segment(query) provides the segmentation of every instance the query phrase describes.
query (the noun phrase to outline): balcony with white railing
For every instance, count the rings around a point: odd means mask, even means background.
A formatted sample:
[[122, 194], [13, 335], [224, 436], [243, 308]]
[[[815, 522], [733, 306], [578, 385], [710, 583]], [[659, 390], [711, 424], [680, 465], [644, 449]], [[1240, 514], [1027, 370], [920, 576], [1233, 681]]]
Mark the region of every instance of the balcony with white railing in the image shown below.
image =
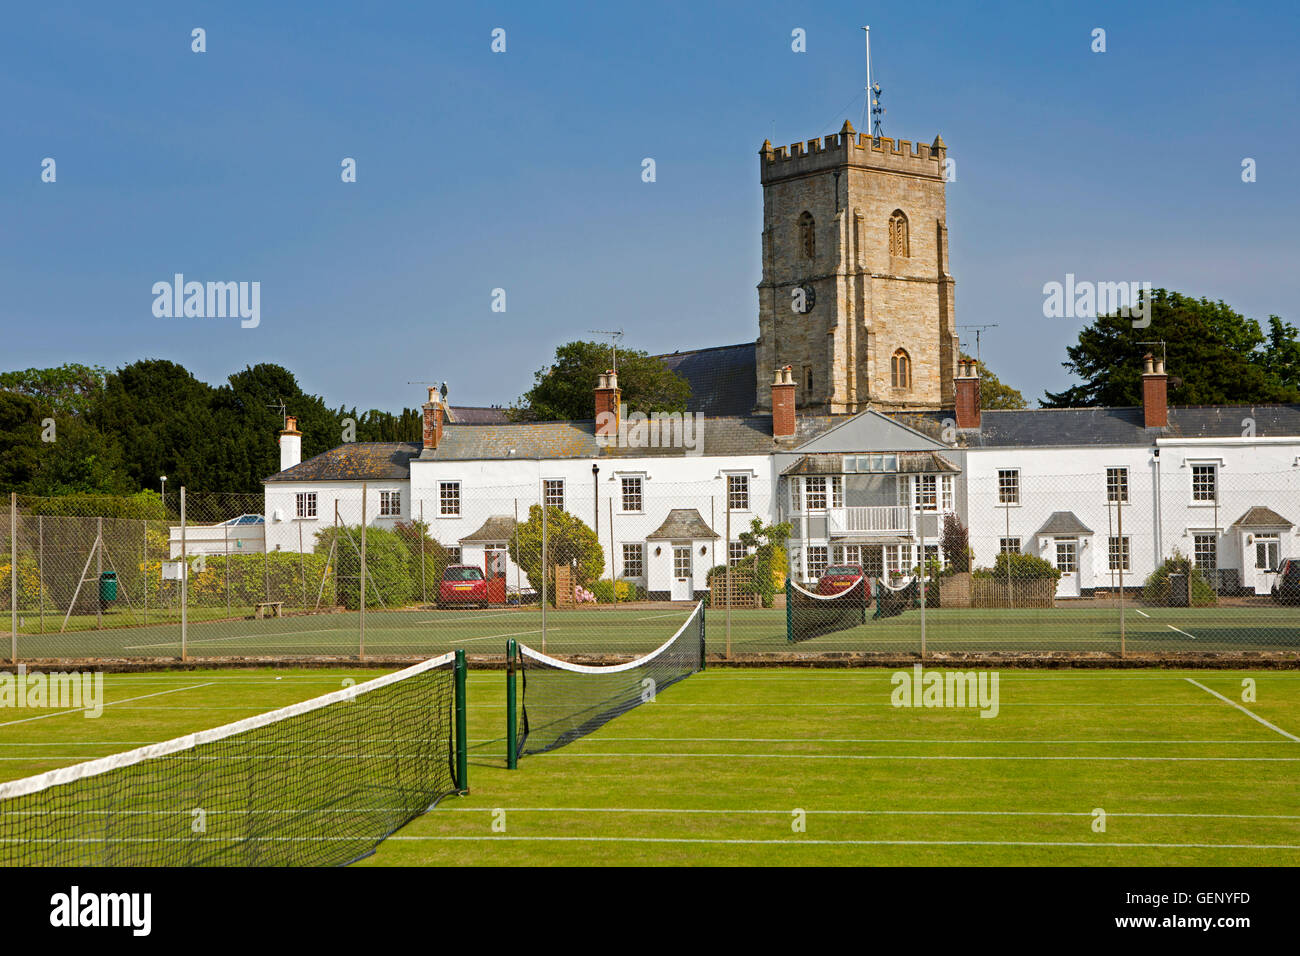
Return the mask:
[[832, 508], [827, 511], [828, 528], [831, 538], [853, 535], [907, 535], [912, 532], [911, 509], [905, 506], [853, 506], [849, 507]]

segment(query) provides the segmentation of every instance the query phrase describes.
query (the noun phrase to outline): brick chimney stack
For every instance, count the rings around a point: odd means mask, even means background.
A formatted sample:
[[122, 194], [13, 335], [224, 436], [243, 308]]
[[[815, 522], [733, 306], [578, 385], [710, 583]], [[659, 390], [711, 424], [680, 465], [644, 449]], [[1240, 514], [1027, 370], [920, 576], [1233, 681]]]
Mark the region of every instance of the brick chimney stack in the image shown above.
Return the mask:
[[957, 375], [955, 379], [955, 417], [958, 430], [979, 429], [981, 425], [981, 402], [978, 366], [974, 360], [959, 360]]
[[1144, 422], [1145, 428], [1163, 428], [1168, 426], [1167, 379], [1163, 359], [1155, 360], [1151, 352], [1144, 355], [1143, 388], [1143, 402]]
[[428, 400], [422, 405], [423, 417], [423, 446], [426, 451], [436, 450], [442, 438], [444, 412], [441, 397], [436, 388], [431, 386], [428, 390]]
[[280, 456], [280, 470], [283, 471], [295, 466], [301, 462], [301, 432], [297, 429], [297, 416], [286, 416], [285, 427], [280, 434], [279, 438]]
[[595, 434], [599, 437], [615, 438], [619, 433], [621, 392], [618, 384], [616, 371], [607, 370], [600, 375], [595, 391], [595, 413], [596, 423]]
[[772, 388], [773, 437], [778, 439], [793, 437], [796, 431], [795, 385], [791, 366], [787, 365], [776, 370]]

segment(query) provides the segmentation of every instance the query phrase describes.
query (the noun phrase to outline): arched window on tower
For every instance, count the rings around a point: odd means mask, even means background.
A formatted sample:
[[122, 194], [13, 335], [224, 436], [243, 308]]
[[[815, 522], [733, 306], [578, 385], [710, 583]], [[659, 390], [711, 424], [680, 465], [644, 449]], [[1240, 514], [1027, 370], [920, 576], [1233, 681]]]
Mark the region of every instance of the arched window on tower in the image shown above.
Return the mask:
[[800, 216], [798, 222], [799, 247], [804, 257], [810, 259], [815, 258], [815, 225], [813, 217], [809, 212], [805, 211]]
[[909, 244], [909, 230], [907, 216], [900, 210], [896, 210], [890, 215], [889, 226], [889, 248], [891, 256], [910, 257]]
[[910, 358], [905, 350], [900, 348], [896, 350], [891, 359], [891, 385], [895, 388], [911, 388], [912, 382], [912, 375]]

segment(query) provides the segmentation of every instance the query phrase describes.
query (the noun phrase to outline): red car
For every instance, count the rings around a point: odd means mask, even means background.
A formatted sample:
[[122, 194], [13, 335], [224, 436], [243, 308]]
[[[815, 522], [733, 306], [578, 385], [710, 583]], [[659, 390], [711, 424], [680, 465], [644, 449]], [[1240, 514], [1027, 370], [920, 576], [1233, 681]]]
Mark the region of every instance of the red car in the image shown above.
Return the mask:
[[436, 603], [440, 608], [452, 605], [476, 605], [481, 608], [487, 607], [489, 603], [488, 584], [482, 569], [475, 566], [465, 565], [448, 565], [444, 570]]
[[[866, 577], [862, 566], [848, 565], [838, 565], [827, 568], [818, 580], [816, 593], [823, 595], [834, 595], [853, 585], [858, 579]], [[866, 588], [869, 592], [869, 582]]]

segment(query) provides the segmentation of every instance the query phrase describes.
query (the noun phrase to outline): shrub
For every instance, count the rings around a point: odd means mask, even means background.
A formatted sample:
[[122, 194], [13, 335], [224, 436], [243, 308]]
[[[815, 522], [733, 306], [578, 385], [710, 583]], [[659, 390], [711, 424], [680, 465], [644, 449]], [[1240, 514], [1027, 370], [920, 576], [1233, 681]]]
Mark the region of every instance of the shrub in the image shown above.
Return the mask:
[[1170, 557], [1165, 560], [1145, 581], [1143, 591], [1143, 602], [1150, 605], [1168, 606], [1172, 599], [1172, 586], [1168, 576], [1172, 573], [1188, 574], [1190, 602], [1191, 606], [1205, 606], [1217, 603], [1217, 595], [1212, 587], [1189, 557], [1175, 549]]
[[[550, 565], [567, 565], [573, 569], [575, 585], [588, 588], [602, 575], [604, 564], [603, 550], [593, 530], [576, 517], [558, 508], [552, 507], [547, 510], [547, 541]], [[527, 522], [520, 524], [513, 539], [509, 544], [509, 553], [512, 560], [523, 569], [532, 587], [540, 592], [542, 585], [542, 510], [540, 505], [531, 505]], [[555, 600], [553, 581], [548, 586], [548, 599], [553, 605]]]
[[998, 555], [992, 568], [980, 568], [973, 572], [975, 576], [983, 578], [992, 577], [1002, 580], [1009, 578], [1023, 580], [1051, 578], [1054, 582], [1060, 579], [1061, 572], [1047, 560], [1031, 554], [1002, 552]]
[[952, 572], [959, 573], [970, 571], [970, 560], [969, 535], [968, 530], [957, 515], [950, 513], [945, 515], [941, 539], [941, 546], [946, 564]]
[[409, 556], [412, 593], [425, 599], [426, 594], [437, 595], [444, 570], [451, 561], [451, 553], [429, 535], [429, 525], [423, 521], [398, 522], [393, 529], [406, 548]]
[[615, 582], [616, 599], [620, 602], [629, 602], [642, 600], [646, 599], [646, 590], [635, 581], [622, 579]]
[[593, 583], [591, 589], [597, 603], [604, 604], [614, 603], [618, 600], [617, 595], [617, 587], [615, 582], [604, 579], [600, 579]]
[[[411, 554], [403, 540], [395, 531], [368, 526], [366, 530], [367, 546], [366, 607], [398, 608], [408, 604], [414, 595], [411, 573]], [[356, 526], [329, 527], [318, 533], [315, 548], [316, 554], [329, 555], [331, 543], [337, 543], [334, 552], [334, 568], [338, 603], [350, 610], [359, 610], [360, 603], [360, 528]]]

